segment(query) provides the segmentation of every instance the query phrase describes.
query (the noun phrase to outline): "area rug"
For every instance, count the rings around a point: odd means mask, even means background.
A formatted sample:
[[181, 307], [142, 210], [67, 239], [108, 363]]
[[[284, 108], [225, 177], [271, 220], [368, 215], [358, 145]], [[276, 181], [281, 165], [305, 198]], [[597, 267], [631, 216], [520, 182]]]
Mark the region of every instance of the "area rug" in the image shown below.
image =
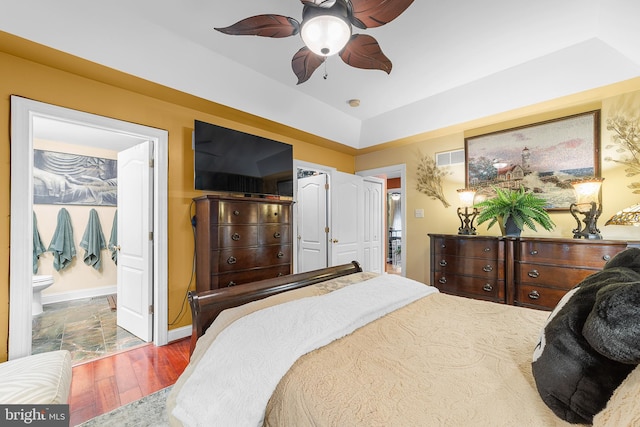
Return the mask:
[[79, 425], [82, 427], [100, 427], [104, 426], [113, 427], [164, 427], [169, 426], [166, 411], [166, 402], [168, 394], [172, 387], [172, 385], [143, 398], [91, 419]]

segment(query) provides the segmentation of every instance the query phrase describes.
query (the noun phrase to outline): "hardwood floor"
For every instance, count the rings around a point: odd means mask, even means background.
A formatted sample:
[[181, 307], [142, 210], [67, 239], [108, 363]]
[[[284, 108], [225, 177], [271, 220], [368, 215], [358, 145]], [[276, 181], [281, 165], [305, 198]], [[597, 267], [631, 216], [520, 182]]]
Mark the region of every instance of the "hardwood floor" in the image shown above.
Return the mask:
[[74, 426], [96, 416], [136, 400], [168, 386], [173, 385], [188, 363], [190, 342], [188, 337], [161, 347], [150, 344], [110, 356], [74, 366], [69, 402], [70, 406], [70, 425]]

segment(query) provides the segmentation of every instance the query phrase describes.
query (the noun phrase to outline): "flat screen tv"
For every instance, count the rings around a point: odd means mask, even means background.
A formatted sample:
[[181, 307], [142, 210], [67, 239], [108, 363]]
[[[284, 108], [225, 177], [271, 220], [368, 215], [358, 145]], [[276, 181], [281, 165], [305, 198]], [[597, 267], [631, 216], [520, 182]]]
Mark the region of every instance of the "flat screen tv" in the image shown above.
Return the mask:
[[196, 120], [194, 124], [194, 159], [195, 189], [199, 190], [229, 193], [242, 193], [248, 196], [272, 196], [293, 197], [293, 150], [291, 145]]

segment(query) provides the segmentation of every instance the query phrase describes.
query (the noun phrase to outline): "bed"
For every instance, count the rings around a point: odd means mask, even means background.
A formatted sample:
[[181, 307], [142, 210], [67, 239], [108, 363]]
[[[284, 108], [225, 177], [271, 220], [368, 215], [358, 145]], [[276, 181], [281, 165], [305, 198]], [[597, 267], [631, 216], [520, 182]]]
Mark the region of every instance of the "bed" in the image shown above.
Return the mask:
[[[167, 402], [168, 418], [172, 426], [220, 425], [313, 426], [397, 426], [420, 425], [563, 426], [572, 425], [558, 418], [540, 399], [531, 371], [532, 354], [543, 326], [549, 316], [547, 312], [442, 294], [432, 287], [398, 276], [363, 272], [356, 263], [262, 281], [238, 287], [190, 294], [193, 320], [192, 351], [190, 363], [172, 389]], [[640, 419], [635, 403], [640, 392], [640, 372], [636, 368], [616, 391], [605, 409], [594, 418], [594, 425], [603, 426], [631, 425]]]

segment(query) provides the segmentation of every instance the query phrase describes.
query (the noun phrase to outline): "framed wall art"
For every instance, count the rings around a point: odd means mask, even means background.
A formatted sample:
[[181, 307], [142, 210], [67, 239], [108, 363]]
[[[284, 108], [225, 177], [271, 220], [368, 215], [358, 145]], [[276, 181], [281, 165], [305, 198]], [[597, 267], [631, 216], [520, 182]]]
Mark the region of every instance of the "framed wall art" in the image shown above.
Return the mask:
[[473, 137], [465, 138], [465, 162], [466, 185], [477, 190], [477, 197], [483, 198], [490, 197], [493, 192], [492, 187], [511, 188], [517, 189], [521, 186], [547, 200], [549, 210], [568, 210], [571, 203], [576, 202], [571, 180], [600, 176], [600, 110], [575, 115]]
[[34, 156], [33, 178], [34, 182], [34, 204], [55, 204], [78, 205], [111, 206], [117, 206], [117, 160], [35, 149]]

